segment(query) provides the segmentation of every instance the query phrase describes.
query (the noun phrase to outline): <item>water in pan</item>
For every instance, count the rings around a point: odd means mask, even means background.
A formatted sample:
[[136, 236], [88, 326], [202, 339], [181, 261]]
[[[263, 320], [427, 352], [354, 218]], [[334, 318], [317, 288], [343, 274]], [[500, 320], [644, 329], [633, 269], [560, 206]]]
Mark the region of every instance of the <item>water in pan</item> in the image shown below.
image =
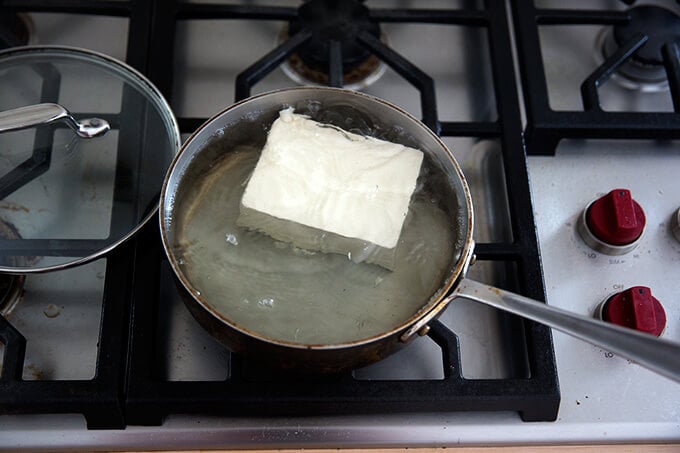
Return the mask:
[[177, 256], [184, 273], [200, 296], [220, 313], [240, 326], [274, 339], [306, 344], [322, 344], [348, 342], [372, 336], [395, 327], [416, 313], [439, 287], [447, 273], [454, 250], [455, 232], [449, 226], [448, 217], [433, 192], [426, 191], [422, 182], [432, 170], [422, 171], [420, 188], [414, 194], [398, 247], [396, 263], [392, 271], [368, 263], [355, 263], [343, 255], [332, 253], [315, 253], [275, 240], [261, 233], [247, 230], [236, 225], [243, 190], [260, 154], [258, 148], [245, 147], [230, 151], [204, 174], [204, 178], [176, 206]]

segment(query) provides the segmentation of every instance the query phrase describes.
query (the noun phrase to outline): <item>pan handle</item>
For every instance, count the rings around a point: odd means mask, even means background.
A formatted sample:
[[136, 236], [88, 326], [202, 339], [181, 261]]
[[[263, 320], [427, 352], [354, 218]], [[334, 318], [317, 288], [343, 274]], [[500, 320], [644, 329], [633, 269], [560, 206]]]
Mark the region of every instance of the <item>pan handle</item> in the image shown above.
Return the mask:
[[541, 302], [471, 280], [463, 278], [447, 299], [460, 297], [483, 303], [504, 311], [509, 312], [554, 328], [567, 334], [595, 345], [602, 347], [615, 354], [633, 361], [640, 365], [671, 379], [680, 382], [680, 344], [663, 340], [651, 335], [597, 320], [547, 305]]
[[108, 122], [99, 118], [89, 118], [76, 121], [67, 109], [58, 104], [50, 103], [39, 104], [22, 107], [0, 112], [0, 133], [10, 131], [24, 129], [43, 124], [47, 124], [59, 121], [65, 122], [68, 126], [74, 130], [79, 137], [86, 138], [96, 137], [105, 133], [110, 130], [110, 126]]

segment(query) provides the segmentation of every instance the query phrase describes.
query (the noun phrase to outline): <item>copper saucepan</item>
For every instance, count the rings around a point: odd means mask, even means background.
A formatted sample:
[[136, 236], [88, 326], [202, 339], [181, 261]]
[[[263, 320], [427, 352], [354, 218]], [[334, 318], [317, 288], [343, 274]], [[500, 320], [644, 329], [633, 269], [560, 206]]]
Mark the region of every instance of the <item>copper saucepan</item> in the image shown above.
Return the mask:
[[[257, 95], [229, 107], [206, 122], [188, 139], [170, 167], [161, 193], [160, 222], [163, 245], [176, 276], [187, 306], [201, 325], [230, 349], [254, 356], [274, 366], [312, 371], [329, 372], [351, 369], [377, 361], [396, 351], [427, 330], [430, 322], [438, 317], [453, 300], [459, 297], [475, 300], [547, 325], [616, 353], [675, 380], [680, 380], [680, 346], [657, 338], [552, 307], [540, 302], [468, 279], [464, 277], [473, 257], [473, 207], [468, 186], [460, 167], [451, 153], [437, 135], [410, 114], [385, 101], [365, 94], [341, 89], [310, 87], [297, 87]], [[454, 232], [453, 249], [436, 290], [416, 306], [410, 314], [384, 330], [370, 335], [340, 342], [317, 341], [309, 343], [278, 339], [241, 324], [233, 319], [233, 314], [220, 308], [219, 297], [211, 297], [201, 290], [183, 265], [177, 243], [181, 226], [192, 214], [192, 207], [184, 202], [188, 192], [194, 191], [206, 173], [237, 144], [247, 143], [256, 147], [264, 145], [268, 129], [281, 109], [291, 107], [316, 119], [354, 117], [352, 123], [360, 129], [401, 131], [392, 140], [423, 150], [427, 160], [441, 171], [450, 225]], [[211, 257], [208, 252], [202, 259], [205, 265], [210, 265]], [[323, 319], [325, 325], [332, 326], [333, 320]], [[318, 112], [335, 113], [325, 117]], [[222, 146], [210, 146], [218, 141]]]

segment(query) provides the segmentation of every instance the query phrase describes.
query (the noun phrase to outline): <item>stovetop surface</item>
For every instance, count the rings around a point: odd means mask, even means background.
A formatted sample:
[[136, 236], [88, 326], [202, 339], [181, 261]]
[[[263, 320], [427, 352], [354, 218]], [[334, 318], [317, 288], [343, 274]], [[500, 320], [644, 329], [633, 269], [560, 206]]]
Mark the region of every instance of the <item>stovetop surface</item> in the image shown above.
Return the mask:
[[[87, 430], [82, 415], [1, 415], [2, 445], [30, 449], [140, 447], [280, 447], [395, 446], [569, 442], [614, 442], [679, 441], [680, 419], [677, 384], [597, 348], [559, 333], [553, 334], [562, 401], [556, 422], [523, 422], [517, 412], [460, 412], [359, 415], [263, 417], [259, 416], [169, 415], [160, 426], [129, 426], [124, 430]], [[680, 279], [675, 278], [680, 258], [680, 245], [669, 233], [670, 214], [680, 206], [675, 178], [680, 158], [676, 142], [581, 140], [563, 140], [552, 157], [529, 157], [530, 180], [548, 304], [589, 315], [608, 294], [633, 285], [649, 285], [666, 308], [669, 322], [663, 337], [680, 342], [680, 306], [674, 302], [680, 289]], [[23, 379], [91, 379], [95, 372], [101, 297], [108, 263], [105, 259], [60, 275], [42, 275], [28, 280], [26, 289], [37, 296], [18, 307], [10, 319], [28, 339], [27, 363]], [[250, 61], [270, 50], [282, 23], [269, 23], [256, 29], [236, 21], [226, 30], [215, 20], [180, 23], [177, 30], [176, 71], [171, 98], [177, 117], [206, 118], [234, 100], [233, 83], [218, 83], [225, 76], [232, 80], [243, 67], [242, 61]], [[385, 29], [391, 45], [415, 62], [428, 68], [435, 81], [441, 121], [495, 121], [497, 108], [487, 54], [438, 47], [425, 54], [417, 44], [427, 34], [433, 41], [471, 42], [473, 48], [487, 48], [486, 35], [474, 29], [463, 31], [458, 27], [388, 24]], [[161, 265], [161, 291], [168, 303], [161, 319], [171, 333], [151, 337], [167, 354], [157, 371], [170, 382], [219, 381], [229, 375], [229, 353], [196, 325], [172, 289], [169, 270]], [[462, 300], [451, 306], [441, 320], [460, 337], [462, 375], [469, 379], [524, 378], [528, 373], [522, 353], [504, 344], [508, 318], [479, 305]], [[445, 138], [469, 178], [480, 226], [475, 236], [478, 242], [501, 242], [513, 239], [504, 187], [499, 139]], [[643, 206], [649, 220], [643, 243], [629, 256], [611, 257], [591, 251], [576, 233], [576, 219], [589, 201], [614, 187], [627, 186]], [[594, 49], [599, 27], [560, 27], [541, 27], [545, 61], [548, 78], [559, 82], [550, 92], [553, 109], [576, 109], [579, 83], [598, 64]], [[93, 30], [108, 36], [125, 36], [128, 24], [124, 18], [89, 18], [78, 27], [65, 27], [72, 15], [34, 14], [39, 42], [83, 46], [125, 59], [127, 43], [116, 40], [91, 41]], [[439, 347], [426, 338], [388, 359], [353, 375], [360, 379], [394, 379], [398, 369], [399, 380], [444, 378], [441, 362], [426, 359], [441, 354]], [[366, 90], [421, 114], [416, 89], [400, 89], [404, 82], [389, 68], [381, 81]], [[669, 110], [668, 93], [633, 94], [611, 84], [603, 98], [612, 106], [623, 96], [634, 95], [628, 105]], [[513, 289], [516, 269], [483, 261], [472, 267], [470, 277]], [[255, 92], [292, 84], [281, 71], [276, 71], [255, 86]], [[211, 46], [208, 53], [204, 43], [216, 39], [248, 42], [249, 46]], [[56, 320], [78, 335], [65, 336], [51, 328]], [[69, 295], [68, 303], [52, 303], [52, 290]], [[586, 60], [579, 51], [558, 52], [566, 43], [589, 54]], [[602, 6], [625, 10], [620, 2], [601, 2]], [[76, 350], [81, 360], [74, 366], [67, 358]], [[544, 7], [565, 7], [548, 2], [537, 2]], [[416, 7], [409, 2], [395, 2], [400, 6]], [[569, 35], [567, 40], [557, 33], [559, 28]], [[72, 299], [74, 280], [79, 288]]]

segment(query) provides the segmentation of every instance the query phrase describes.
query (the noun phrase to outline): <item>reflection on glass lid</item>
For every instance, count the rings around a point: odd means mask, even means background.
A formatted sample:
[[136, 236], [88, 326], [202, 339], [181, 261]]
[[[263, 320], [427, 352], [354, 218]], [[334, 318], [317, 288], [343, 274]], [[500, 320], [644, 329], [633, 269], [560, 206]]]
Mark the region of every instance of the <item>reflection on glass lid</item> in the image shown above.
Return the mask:
[[[154, 215], [165, 173], [179, 147], [179, 133], [176, 121], [166, 102], [154, 86], [140, 74], [128, 66], [109, 57], [78, 49], [47, 47], [27, 47], [0, 52], [0, 112], [22, 108], [21, 112], [35, 116], [48, 114], [63, 115], [55, 121], [35, 120], [36, 125], [0, 133], [0, 220], [13, 226], [20, 238], [0, 237], [0, 272], [25, 273], [54, 270], [83, 263], [103, 255], [129, 237]], [[78, 128], [97, 126], [106, 122], [111, 129], [95, 134]]]

